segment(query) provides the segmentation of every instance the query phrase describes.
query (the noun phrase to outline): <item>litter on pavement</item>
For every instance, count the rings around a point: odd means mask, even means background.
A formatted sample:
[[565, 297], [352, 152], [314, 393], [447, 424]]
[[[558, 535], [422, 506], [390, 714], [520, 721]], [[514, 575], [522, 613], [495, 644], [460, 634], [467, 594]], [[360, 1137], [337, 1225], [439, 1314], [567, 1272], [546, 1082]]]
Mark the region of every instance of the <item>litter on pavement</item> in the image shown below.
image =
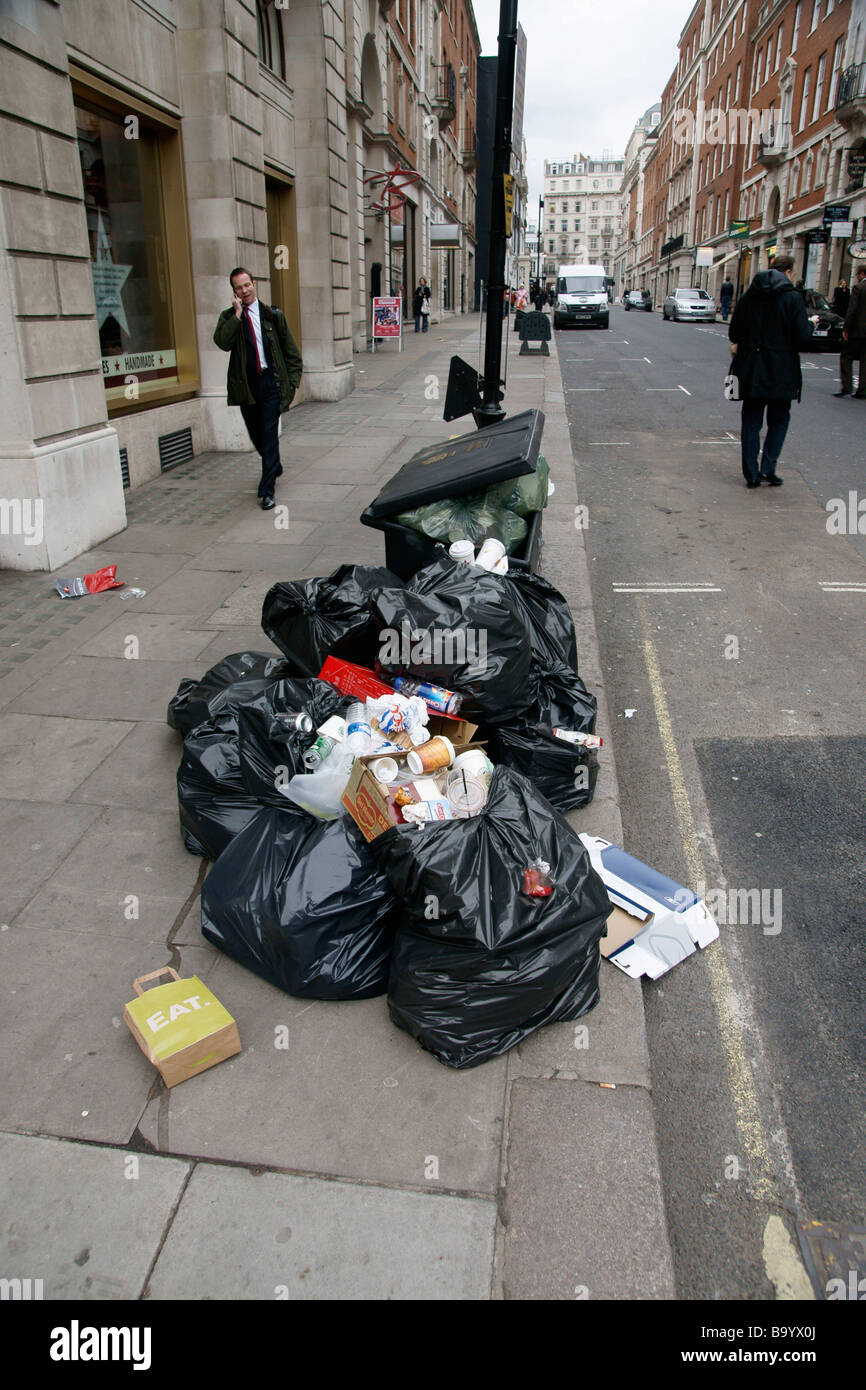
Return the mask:
[[[603, 740], [595, 733], [597, 704], [579, 676], [574, 623], [565, 597], [515, 554], [505, 533], [464, 526], [417, 550], [387, 543], [388, 567], [342, 565], [329, 576], [275, 584], [263, 599], [262, 627], [283, 655], [243, 652], [228, 656], [199, 679], [183, 680], [168, 707], [168, 721], [185, 739], [177, 780], [181, 828], [187, 850], [215, 861], [201, 891], [202, 934], [234, 960], [295, 997], [325, 1000], [363, 999], [387, 993], [391, 1019], [444, 1064], [469, 1068], [502, 1054], [547, 1023], [577, 1019], [598, 1003], [601, 955], [630, 974], [656, 977], [718, 932], [700, 900], [597, 837], [576, 835], [564, 813], [592, 801]], [[539, 455], [540, 413], [524, 416], [425, 453], [428, 475], [407, 464], [380, 495], [378, 513], [396, 517], [409, 535], [409, 510], [435, 506], [456, 516], [467, 500], [466, 474], [512, 497], [532, 484], [545, 502], [549, 483]]]

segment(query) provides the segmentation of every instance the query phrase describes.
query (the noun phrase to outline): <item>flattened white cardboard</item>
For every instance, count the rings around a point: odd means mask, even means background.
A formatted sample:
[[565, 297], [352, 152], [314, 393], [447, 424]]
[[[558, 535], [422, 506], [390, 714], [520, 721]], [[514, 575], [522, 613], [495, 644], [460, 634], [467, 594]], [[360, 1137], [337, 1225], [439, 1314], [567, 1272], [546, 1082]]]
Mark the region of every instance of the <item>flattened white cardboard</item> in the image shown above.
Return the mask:
[[587, 850], [593, 866], [600, 876], [617, 911], [608, 920], [608, 936], [600, 942], [601, 953], [633, 979], [645, 975], [655, 980], [699, 948], [703, 948], [719, 937], [719, 929], [703, 901], [689, 889], [679, 884], [602, 838], [583, 833], [579, 837]]

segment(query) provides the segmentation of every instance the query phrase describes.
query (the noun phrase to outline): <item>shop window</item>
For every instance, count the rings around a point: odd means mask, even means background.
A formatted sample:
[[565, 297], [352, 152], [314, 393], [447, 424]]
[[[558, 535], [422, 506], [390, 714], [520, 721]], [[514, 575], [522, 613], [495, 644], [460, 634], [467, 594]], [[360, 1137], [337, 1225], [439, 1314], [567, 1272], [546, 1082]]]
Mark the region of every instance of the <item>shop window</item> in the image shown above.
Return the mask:
[[84, 90], [75, 79], [73, 86], [76, 124], [105, 392], [110, 412], [133, 410], [192, 394], [199, 384], [187, 226], [179, 132], [152, 119], [141, 104]]

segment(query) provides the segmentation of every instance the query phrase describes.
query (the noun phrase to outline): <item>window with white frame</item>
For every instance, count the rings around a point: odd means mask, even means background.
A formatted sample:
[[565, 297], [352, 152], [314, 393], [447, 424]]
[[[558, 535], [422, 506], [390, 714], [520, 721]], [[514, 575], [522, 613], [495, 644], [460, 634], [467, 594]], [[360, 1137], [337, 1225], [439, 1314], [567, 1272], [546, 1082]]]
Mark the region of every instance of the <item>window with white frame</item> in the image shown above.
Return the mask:
[[809, 66], [804, 73], [800, 114], [798, 130], [802, 130], [807, 123], [809, 97], [811, 88], [812, 69]]
[[811, 121], [815, 121], [819, 118], [824, 84], [827, 54], [825, 52], [820, 58], [816, 77], [815, 94]]
[[817, 28], [819, 21], [819, 17], [822, 0], [813, 0], [812, 17], [809, 31], [810, 35]]
[[794, 17], [794, 21], [792, 38], [791, 51], [793, 55], [797, 48], [802, 9], [802, 0], [797, 0]]
[[835, 103], [838, 85], [838, 81], [841, 69], [843, 49], [845, 40], [843, 35], [837, 41], [834, 50], [832, 73], [828, 93], [827, 109], [828, 113]]
[[783, 36], [784, 24], [780, 24], [779, 28], [777, 32], [774, 65], [773, 71], [778, 71], [780, 65]]

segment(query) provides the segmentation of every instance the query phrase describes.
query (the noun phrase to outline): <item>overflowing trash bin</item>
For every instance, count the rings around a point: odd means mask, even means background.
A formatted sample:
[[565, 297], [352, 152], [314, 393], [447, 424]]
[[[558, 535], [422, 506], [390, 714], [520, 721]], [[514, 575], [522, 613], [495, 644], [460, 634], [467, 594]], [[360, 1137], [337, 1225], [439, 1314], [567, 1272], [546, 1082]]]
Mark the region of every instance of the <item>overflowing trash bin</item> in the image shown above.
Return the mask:
[[599, 946], [612, 903], [586, 849], [563, 814], [592, 800], [598, 769], [595, 699], [580, 679], [574, 627], [566, 600], [525, 560], [509, 551], [506, 535], [464, 531], [447, 548], [407, 522], [430, 524], [430, 507], [457, 518], [464, 499], [487, 494], [475, 516], [491, 515], [494, 504], [518, 521], [522, 504], [547, 500], [547, 475], [539, 451], [543, 416], [533, 410], [497, 426], [422, 452], [392, 479], [369, 510], [375, 523], [401, 527], [401, 549], [386, 541], [386, 567], [344, 565], [326, 577], [276, 583], [263, 599], [262, 627], [283, 654], [233, 653], [197, 680], [182, 681], [168, 708], [168, 723], [185, 738], [177, 780], [181, 825], [187, 849], [215, 861], [201, 889], [204, 937], [244, 966], [295, 997], [328, 1000], [362, 999], [387, 992], [391, 1019], [444, 1064], [469, 1068], [502, 1054], [538, 1028], [586, 1013], [598, 1001]]
[[549, 490], [548, 466], [539, 449], [545, 419], [541, 411], [533, 409], [508, 418], [497, 424], [420, 450], [395, 474], [361, 515], [361, 523], [384, 532], [386, 565], [404, 581], [438, 557], [439, 546], [446, 548], [460, 539], [479, 543], [491, 535], [503, 543], [510, 568], [534, 571], [538, 569], [541, 547], [541, 521]]

